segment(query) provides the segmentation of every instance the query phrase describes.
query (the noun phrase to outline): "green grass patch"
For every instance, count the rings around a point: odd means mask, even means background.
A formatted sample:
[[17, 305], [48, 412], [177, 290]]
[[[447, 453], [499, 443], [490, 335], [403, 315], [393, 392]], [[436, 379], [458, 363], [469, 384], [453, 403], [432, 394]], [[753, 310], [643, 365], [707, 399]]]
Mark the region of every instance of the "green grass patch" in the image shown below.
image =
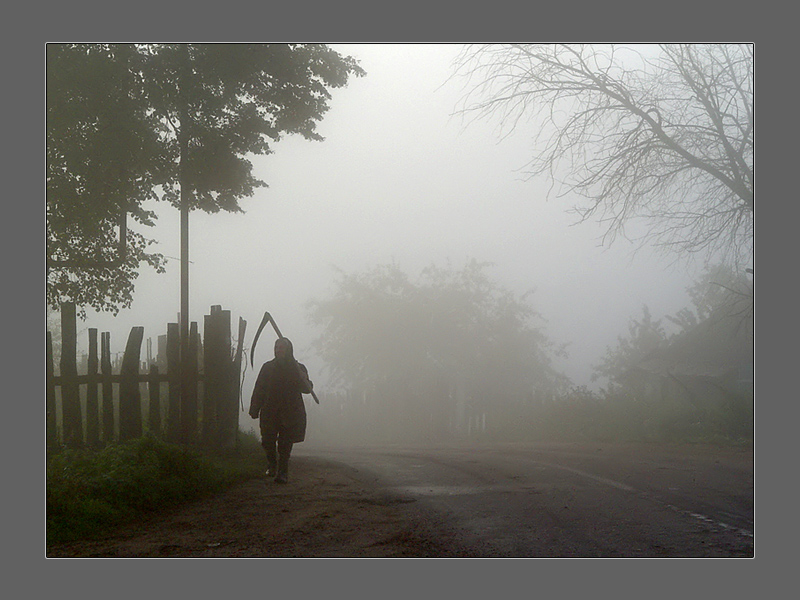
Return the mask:
[[186, 446], [167, 443], [150, 436], [128, 442], [111, 445], [101, 450], [64, 450], [47, 457], [47, 544], [100, 537], [115, 527], [132, 522], [144, 516], [219, 492], [238, 482], [260, 475], [263, 470], [263, 453], [256, 438], [249, 434], [240, 434], [240, 445], [235, 451], [210, 453]]

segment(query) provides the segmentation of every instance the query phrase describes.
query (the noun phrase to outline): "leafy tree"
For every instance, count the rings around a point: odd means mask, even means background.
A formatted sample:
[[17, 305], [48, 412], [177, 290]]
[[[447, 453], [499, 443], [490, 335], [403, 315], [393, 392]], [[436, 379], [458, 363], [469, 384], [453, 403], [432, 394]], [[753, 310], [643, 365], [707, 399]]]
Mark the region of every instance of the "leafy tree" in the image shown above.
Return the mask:
[[623, 379], [626, 372], [654, 350], [665, 347], [669, 340], [669, 336], [660, 320], [654, 320], [647, 305], [643, 305], [641, 318], [637, 319], [630, 319], [627, 335], [618, 337], [617, 347], [608, 347], [606, 354], [595, 368], [592, 379], [596, 381], [601, 378], [607, 378], [611, 390], [624, 386]]
[[753, 286], [745, 274], [725, 264], [710, 265], [699, 279], [686, 288], [692, 304], [680, 310], [674, 315], [665, 315], [665, 319], [675, 327], [669, 331], [660, 320], [654, 320], [647, 306], [643, 306], [641, 319], [630, 320], [627, 336], [620, 336], [616, 346], [608, 348], [606, 354], [594, 369], [593, 380], [606, 378], [612, 387], [621, 386], [624, 374], [654, 350], [665, 348], [677, 338], [713, 318], [724, 318], [751, 319], [753, 314]]
[[161, 155], [157, 120], [150, 113], [134, 71], [126, 63], [136, 55], [130, 46], [73, 45], [51, 44], [47, 46], [47, 292], [47, 304], [55, 308], [63, 299], [113, 312], [130, 303], [139, 262], [147, 262], [159, 272], [163, 271], [163, 258], [145, 251], [149, 242], [140, 234], [122, 230], [121, 215], [127, 213], [142, 225], [152, 225], [153, 214], [140, 208], [143, 201], [154, 197], [166, 165]]
[[345, 86], [350, 76], [365, 74], [352, 57], [344, 57], [323, 45], [289, 44], [50, 44], [47, 48], [47, 302], [52, 306], [69, 299], [80, 305], [113, 312], [131, 304], [134, 281], [141, 261], [163, 272], [163, 257], [146, 251], [151, 242], [140, 233], [127, 230], [126, 214], [138, 225], [151, 226], [155, 215], [142, 207], [146, 200], [157, 199], [209, 212], [242, 211], [238, 201], [266, 183], [254, 176], [248, 154], [271, 154], [270, 144], [291, 132], [310, 140], [322, 140], [315, 126], [329, 108], [330, 88]]
[[533, 157], [528, 165], [530, 177], [548, 174], [558, 195], [581, 195], [589, 201], [574, 207], [583, 221], [594, 214], [607, 224], [609, 240], [624, 232], [624, 226], [637, 217], [648, 225], [643, 239], [677, 251], [715, 251], [737, 260], [752, 261], [754, 193], [753, 46], [745, 44], [691, 44], [624, 47], [609, 45], [541, 44], [467, 46], [458, 61], [457, 71], [476, 83], [464, 100], [463, 112], [483, 117], [499, 116], [502, 127], [510, 133], [526, 117], [539, 118]]
[[380, 405], [400, 428], [404, 423], [418, 431], [431, 423], [439, 431], [455, 416], [457, 402], [476, 409], [489, 411], [511, 400], [526, 401], [537, 391], [550, 393], [565, 386], [567, 379], [552, 367], [552, 358], [560, 351], [535, 322], [539, 316], [524, 297], [518, 297], [496, 285], [485, 272], [486, 265], [472, 261], [461, 270], [432, 266], [424, 270], [417, 281], [413, 281], [396, 265], [383, 265], [363, 273], [341, 274], [332, 297], [308, 303], [310, 321], [323, 329], [317, 344], [318, 352], [330, 369], [334, 384], [368, 397], [372, 403]]
[[[685, 330], [690, 329], [692, 325], [706, 320], [717, 314], [724, 314], [729, 316], [743, 318], [752, 318], [753, 312], [753, 282], [746, 274], [722, 263], [708, 266], [700, 278], [687, 289], [692, 302], [692, 307], [680, 312], [676, 317], [667, 317]], [[688, 323], [682, 323], [680, 317], [690, 315]]]

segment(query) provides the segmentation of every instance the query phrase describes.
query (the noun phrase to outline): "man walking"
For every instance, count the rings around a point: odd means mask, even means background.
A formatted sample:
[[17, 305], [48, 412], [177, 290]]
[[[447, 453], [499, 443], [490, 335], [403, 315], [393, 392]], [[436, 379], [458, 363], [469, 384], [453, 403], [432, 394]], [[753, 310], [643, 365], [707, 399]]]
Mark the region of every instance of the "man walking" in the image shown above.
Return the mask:
[[281, 337], [276, 340], [274, 348], [275, 358], [263, 364], [256, 381], [248, 414], [254, 419], [260, 418], [261, 443], [266, 452], [268, 464], [267, 476], [274, 477], [275, 483], [288, 483], [288, 465], [293, 444], [304, 441], [307, 418], [302, 393], [311, 393], [313, 386], [305, 366], [294, 359], [293, 346], [289, 339]]

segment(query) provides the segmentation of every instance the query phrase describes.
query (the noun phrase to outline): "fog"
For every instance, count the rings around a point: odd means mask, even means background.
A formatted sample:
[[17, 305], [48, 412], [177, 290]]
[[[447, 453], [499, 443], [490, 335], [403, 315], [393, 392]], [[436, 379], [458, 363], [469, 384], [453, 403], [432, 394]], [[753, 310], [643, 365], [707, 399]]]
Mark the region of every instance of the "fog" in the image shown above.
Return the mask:
[[[274, 154], [253, 159], [257, 175], [270, 186], [241, 201], [244, 213], [207, 215], [196, 211], [190, 217], [190, 320], [202, 323], [212, 304], [231, 310], [234, 322], [241, 316], [249, 323], [244, 345], [248, 350], [263, 312], [270, 311], [284, 334], [294, 342], [296, 357], [307, 366], [324, 403], [327, 373], [313, 345], [320, 332], [309, 324], [305, 303], [330, 294], [337, 270], [353, 274], [393, 262], [413, 279], [429, 264], [459, 268], [471, 259], [492, 263], [487, 272], [497, 284], [520, 295], [533, 288], [529, 302], [545, 318], [544, 330], [555, 342], [568, 344], [568, 355], [554, 364], [577, 386], [596, 387], [591, 369], [646, 304], [656, 319], [688, 305], [686, 289], [703, 269], [704, 257], [667, 257], [622, 238], [604, 245], [602, 224], [594, 221], [579, 224], [569, 209], [577, 199], [546, 200], [548, 180], [528, 180], [520, 173], [532, 151], [530, 125], [522, 122], [512, 134], [501, 139], [497, 124], [489, 121], [468, 122], [453, 114], [465, 91], [462, 80], [451, 78], [457, 45], [333, 45], [336, 50], [356, 57], [368, 75], [352, 79], [346, 88], [332, 91], [331, 109], [317, 127], [323, 143], [288, 137], [273, 147]], [[179, 214], [167, 205], [153, 204], [159, 224], [142, 232], [159, 243], [150, 249], [171, 257], [165, 274], [157, 274], [142, 265], [132, 306], [116, 315], [90, 313], [79, 329], [92, 327], [111, 332], [112, 352], [122, 352], [131, 326], [145, 326], [145, 339], [166, 333], [166, 323], [176, 321], [179, 308]], [[256, 351], [256, 366], [272, 357], [272, 332], [266, 329]], [[242, 395], [246, 409], [254, 382], [254, 371], [247, 369]], [[308, 401], [309, 438], [313, 437], [317, 407]], [[251, 421], [243, 414], [242, 423], [250, 429]]]

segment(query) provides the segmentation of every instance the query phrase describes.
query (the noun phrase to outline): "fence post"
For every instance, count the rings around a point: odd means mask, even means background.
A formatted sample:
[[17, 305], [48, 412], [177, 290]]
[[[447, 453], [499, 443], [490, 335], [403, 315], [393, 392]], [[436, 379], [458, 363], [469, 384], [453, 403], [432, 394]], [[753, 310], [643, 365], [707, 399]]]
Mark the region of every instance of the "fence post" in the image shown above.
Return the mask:
[[120, 371], [120, 400], [119, 404], [120, 422], [120, 440], [126, 440], [141, 437], [142, 433], [142, 420], [141, 397], [139, 386], [139, 368], [141, 348], [144, 331], [144, 327], [133, 327], [129, 335]]
[[238, 427], [238, 392], [234, 378], [234, 359], [231, 346], [231, 310], [221, 310], [218, 312], [219, 340], [220, 344], [218, 358], [219, 362], [220, 392], [217, 398], [218, 432], [218, 446], [227, 449], [236, 448], [236, 434]]
[[238, 447], [239, 437], [239, 410], [242, 368], [243, 345], [246, 328], [246, 321], [241, 317], [239, 317], [238, 326], [238, 334], [236, 351], [233, 362], [231, 378], [232, 382], [231, 399], [233, 418], [235, 430], [234, 431], [236, 448]]
[[58, 445], [58, 438], [56, 408], [55, 393], [54, 367], [53, 344], [51, 331], [47, 331], [46, 334], [47, 345], [46, 350], [46, 446], [48, 451], [54, 450]]
[[62, 343], [60, 365], [62, 397], [63, 435], [64, 445], [71, 448], [79, 448], [83, 443], [82, 418], [77, 371], [77, 355], [76, 308], [74, 303], [63, 303], [61, 307], [61, 319]]
[[167, 334], [163, 334], [158, 336], [158, 347], [157, 351], [156, 362], [159, 368], [159, 373], [167, 373], [167, 358], [166, 360], [167, 352]]
[[218, 438], [217, 400], [221, 389], [219, 366], [220, 339], [219, 322], [217, 316], [220, 306], [212, 306], [210, 315], [204, 315], [204, 353], [203, 357], [204, 369], [204, 390], [202, 408], [202, 418], [201, 441], [204, 446], [217, 446]]
[[182, 402], [181, 409], [181, 440], [185, 443], [195, 442], [197, 435], [198, 409], [198, 327], [197, 322], [191, 322], [188, 345], [189, 359], [183, 363], [189, 368], [185, 379], [189, 391], [181, 397]]
[[100, 364], [102, 387], [103, 441], [107, 445], [115, 440], [115, 421], [113, 399], [112, 369], [110, 345], [110, 332], [101, 332]]
[[149, 400], [148, 407], [148, 430], [156, 435], [160, 437], [162, 433], [161, 402], [161, 385], [159, 379], [159, 368], [157, 364], [150, 364], [149, 368], [148, 391]]
[[98, 447], [100, 442], [99, 431], [98, 383], [97, 328], [91, 328], [88, 330], [89, 342], [89, 351], [87, 363], [87, 384], [86, 407], [86, 438], [87, 444], [91, 447]]
[[180, 442], [180, 359], [179, 354], [180, 350], [179, 329], [178, 323], [167, 323], [166, 354], [168, 381], [168, 393], [166, 434], [167, 440], [171, 442]]

